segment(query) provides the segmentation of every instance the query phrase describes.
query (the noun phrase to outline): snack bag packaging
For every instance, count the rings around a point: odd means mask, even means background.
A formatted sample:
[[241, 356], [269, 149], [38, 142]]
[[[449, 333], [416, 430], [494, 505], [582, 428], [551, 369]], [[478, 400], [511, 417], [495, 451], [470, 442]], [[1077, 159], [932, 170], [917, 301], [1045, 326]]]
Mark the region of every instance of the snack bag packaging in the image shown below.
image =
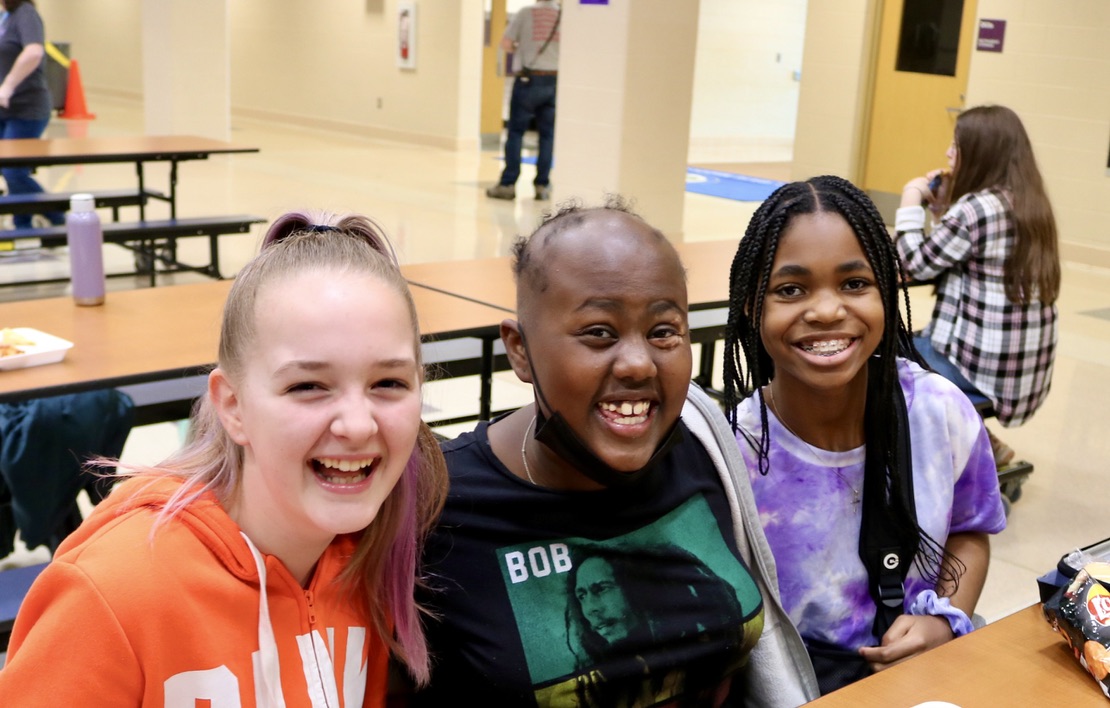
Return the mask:
[[1102, 561], [1085, 564], [1070, 584], [1062, 588], [1042, 606], [1047, 621], [1068, 643], [1077, 661], [1093, 676], [1106, 696], [1110, 698], [1110, 564]]

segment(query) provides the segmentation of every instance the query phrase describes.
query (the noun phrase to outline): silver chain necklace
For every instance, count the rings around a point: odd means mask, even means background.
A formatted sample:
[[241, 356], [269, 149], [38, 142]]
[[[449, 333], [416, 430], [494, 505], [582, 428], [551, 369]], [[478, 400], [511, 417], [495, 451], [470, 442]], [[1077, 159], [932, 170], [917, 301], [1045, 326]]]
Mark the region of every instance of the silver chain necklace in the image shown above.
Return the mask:
[[532, 429], [538, 416], [534, 415], [527, 427], [522, 440], [521, 451], [521, 457], [527, 477], [530, 483], [536, 486], [538, 486], [532, 477], [526, 455], [526, 444], [529, 433]]
[[[775, 403], [773, 393], [769, 385], [766, 387], [767, 395], [767, 402], [771, 408], [779, 422], [793, 435], [811, 450], [820, 459], [821, 455], [817, 454], [822, 450], [812, 445], [794, 430], [786, 421]], [[852, 493], [852, 503], [858, 505], [861, 501], [861, 494], [835, 466], [828, 466]]]

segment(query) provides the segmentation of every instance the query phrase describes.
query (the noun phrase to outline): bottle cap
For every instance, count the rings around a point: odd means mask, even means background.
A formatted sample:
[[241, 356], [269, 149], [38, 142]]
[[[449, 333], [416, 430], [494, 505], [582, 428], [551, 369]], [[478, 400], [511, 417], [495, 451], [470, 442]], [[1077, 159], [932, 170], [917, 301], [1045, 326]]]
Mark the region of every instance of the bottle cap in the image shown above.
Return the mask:
[[95, 205], [95, 200], [93, 195], [88, 193], [78, 193], [72, 195], [70, 201], [70, 210], [77, 212], [90, 212], [94, 211]]

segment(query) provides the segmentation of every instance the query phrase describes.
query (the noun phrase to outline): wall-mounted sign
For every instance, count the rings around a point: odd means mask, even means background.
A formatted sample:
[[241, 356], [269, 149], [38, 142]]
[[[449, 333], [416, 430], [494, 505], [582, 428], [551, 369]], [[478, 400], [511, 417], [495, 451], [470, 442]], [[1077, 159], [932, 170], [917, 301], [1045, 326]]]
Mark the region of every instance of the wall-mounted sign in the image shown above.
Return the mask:
[[1002, 52], [1006, 25], [1006, 20], [988, 19], [979, 19], [978, 34], [976, 49], [979, 51]]
[[580, 0], [580, 4], [585, 5], [607, 5], [609, 4], [608, 0]]
[[397, 20], [398, 38], [396, 60], [398, 67], [402, 69], [416, 69], [416, 6], [414, 0], [400, 0], [397, 5]]

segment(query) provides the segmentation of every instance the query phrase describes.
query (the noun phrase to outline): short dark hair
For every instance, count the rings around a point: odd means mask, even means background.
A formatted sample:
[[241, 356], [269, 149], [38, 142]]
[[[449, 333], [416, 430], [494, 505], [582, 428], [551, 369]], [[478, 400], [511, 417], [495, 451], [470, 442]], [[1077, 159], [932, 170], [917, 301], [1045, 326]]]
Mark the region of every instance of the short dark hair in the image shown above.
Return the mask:
[[[578, 198], [559, 203], [554, 211], [544, 212], [540, 223], [530, 236], [520, 236], [515, 239], [511, 251], [513, 272], [519, 293], [525, 287], [535, 292], [544, 292], [548, 286], [547, 275], [543, 265], [545, 259], [539, 255], [558, 235], [585, 222], [588, 217], [606, 211], [626, 214], [642, 221], [642, 217], [633, 210], [631, 201], [619, 195], [607, 194], [602, 206], [586, 207]], [[657, 229], [648, 225], [659, 240], [666, 241], [664, 234]]]

